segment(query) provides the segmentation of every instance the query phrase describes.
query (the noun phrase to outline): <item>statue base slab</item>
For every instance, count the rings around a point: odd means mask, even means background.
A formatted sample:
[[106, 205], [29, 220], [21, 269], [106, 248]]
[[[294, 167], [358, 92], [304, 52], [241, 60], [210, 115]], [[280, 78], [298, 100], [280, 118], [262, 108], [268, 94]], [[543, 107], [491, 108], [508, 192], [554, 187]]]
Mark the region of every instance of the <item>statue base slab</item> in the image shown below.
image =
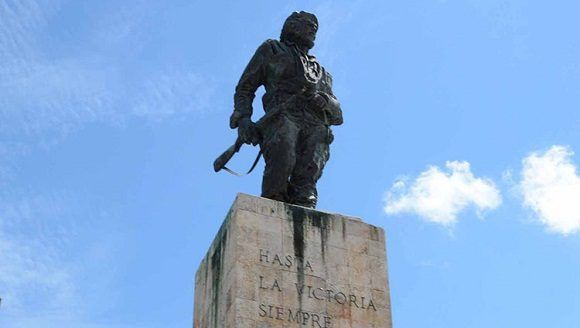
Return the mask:
[[206, 255], [196, 273], [195, 288], [194, 328], [230, 328], [305, 327], [328, 328], [364, 327], [392, 328], [390, 299], [387, 272], [385, 237], [383, 229], [366, 224], [359, 219], [338, 214], [328, 213], [243, 194], [239, 194]]

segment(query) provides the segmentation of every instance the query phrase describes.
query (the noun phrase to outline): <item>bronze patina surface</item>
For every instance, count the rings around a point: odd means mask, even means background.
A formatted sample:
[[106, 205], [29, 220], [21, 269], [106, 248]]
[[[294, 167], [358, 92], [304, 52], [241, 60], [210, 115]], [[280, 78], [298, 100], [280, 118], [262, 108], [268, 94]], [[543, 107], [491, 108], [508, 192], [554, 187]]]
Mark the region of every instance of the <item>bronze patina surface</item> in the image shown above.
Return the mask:
[[[309, 51], [313, 47], [318, 26], [318, 21], [315, 15], [303, 11], [292, 13], [286, 20], [282, 29], [280, 40], [267, 40], [258, 48], [245, 69], [238, 83], [234, 97], [234, 111], [230, 118], [230, 127], [238, 129], [238, 141], [233, 147], [213, 164], [216, 171], [224, 167], [225, 163], [243, 143], [259, 145], [265, 161], [265, 168], [262, 184], [262, 196], [268, 198], [293, 204], [315, 208], [318, 197], [316, 185], [329, 158], [329, 146], [334, 139], [330, 126], [343, 124], [341, 107], [332, 90], [332, 77]], [[266, 120], [260, 120], [256, 123], [251, 120], [253, 110], [252, 105], [256, 91], [262, 85], [266, 91], [262, 99]]]

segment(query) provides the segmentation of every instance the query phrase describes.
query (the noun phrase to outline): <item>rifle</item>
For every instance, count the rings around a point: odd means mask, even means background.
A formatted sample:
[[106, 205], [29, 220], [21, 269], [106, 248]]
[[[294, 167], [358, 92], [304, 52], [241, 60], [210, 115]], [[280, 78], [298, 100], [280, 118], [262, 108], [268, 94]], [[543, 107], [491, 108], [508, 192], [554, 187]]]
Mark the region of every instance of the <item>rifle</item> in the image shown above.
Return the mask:
[[[234, 144], [231, 146], [219, 156], [216, 159], [213, 164], [215, 173], [223, 169], [232, 174], [238, 176], [242, 176], [251, 173], [257, 164], [262, 153], [261, 150], [255, 160], [253, 164], [246, 174], [240, 174], [230, 169], [225, 166], [233, 156], [235, 153], [239, 152], [240, 148], [244, 144], [239, 135]], [[269, 111], [256, 122], [255, 126], [259, 132], [266, 123], [267, 123], [281, 112], [287, 109], [290, 105], [294, 103], [295, 99], [303, 93], [298, 93], [291, 96], [283, 103], [273, 108]]]

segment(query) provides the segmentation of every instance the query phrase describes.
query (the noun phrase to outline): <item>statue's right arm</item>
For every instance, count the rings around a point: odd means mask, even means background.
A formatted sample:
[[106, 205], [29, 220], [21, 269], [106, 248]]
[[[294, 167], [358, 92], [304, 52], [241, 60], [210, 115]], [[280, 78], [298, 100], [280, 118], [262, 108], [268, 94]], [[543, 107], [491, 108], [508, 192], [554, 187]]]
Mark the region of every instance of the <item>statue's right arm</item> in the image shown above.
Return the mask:
[[256, 90], [262, 85], [264, 84], [266, 77], [266, 66], [269, 59], [273, 53], [272, 43], [277, 41], [267, 40], [258, 48], [245, 69], [236, 87], [234, 98], [234, 111], [230, 119], [230, 126], [232, 129], [238, 127], [240, 121], [250, 119], [253, 111], [252, 105], [255, 95]]

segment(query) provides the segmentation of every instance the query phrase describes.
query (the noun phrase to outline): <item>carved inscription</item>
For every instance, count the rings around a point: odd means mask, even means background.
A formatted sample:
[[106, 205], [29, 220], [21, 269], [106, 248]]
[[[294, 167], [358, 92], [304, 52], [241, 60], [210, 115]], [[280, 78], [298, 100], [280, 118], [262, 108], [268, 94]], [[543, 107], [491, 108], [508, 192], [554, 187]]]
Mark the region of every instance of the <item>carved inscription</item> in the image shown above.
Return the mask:
[[273, 319], [285, 321], [311, 327], [324, 328], [331, 328], [331, 317], [327, 315], [292, 309], [271, 305], [261, 304], [259, 306], [259, 317], [267, 317]]
[[342, 291], [335, 291], [331, 289], [317, 288], [310, 286], [302, 285], [295, 283], [296, 288], [298, 295], [305, 295], [309, 298], [323, 301], [332, 302], [347, 306], [376, 311], [376, 308], [372, 300], [373, 299], [368, 299], [363, 296], [353, 294], [349, 294]]
[[263, 276], [259, 276], [260, 284], [259, 288], [261, 289], [276, 290], [280, 292], [282, 292], [282, 290], [281, 290], [278, 282], [277, 279], [274, 279], [274, 281], [271, 285], [264, 286], [264, 278]]
[[309, 260], [306, 260], [302, 258], [291, 255], [283, 255], [272, 253], [268, 250], [260, 249], [259, 258], [259, 262], [270, 264], [276, 266], [284, 267], [288, 269], [293, 268], [299, 268], [301, 267], [310, 272], [314, 272], [312, 265]]
[[[269, 279], [260, 275], [259, 278], [259, 289], [271, 292], [281, 293], [290, 290], [296, 293], [299, 298], [303, 297], [323, 302], [333, 303], [341, 305], [368, 311], [377, 311], [376, 307], [371, 297], [354, 294], [344, 290], [319, 287], [296, 282], [289, 286], [282, 286], [277, 279]], [[332, 317], [326, 314], [313, 312], [302, 309], [295, 309], [269, 304], [260, 303], [258, 307], [258, 313], [259, 317], [283, 321], [309, 327], [322, 328], [332, 328]], [[259, 249], [259, 262], [288, 269], [295, 267], [301, 267], [312, 272], [314, 271], [312, 264], [309, 260], [289, 255], [282, 255], [270, 252], [269, 250]]]
[[[294, 286], [298, 295], [321, 301], [329, 302], [367, 310], [377, 311], [373, 301], [370, 299], [360, 295], [352, 294], [339, 290], [327, 289], [319, 287], [315, 287], [308, 285], [294, 283]], [[272, 281], [267, 281], [264, 276], [259, 276], [259, 289], [282, 292], [279, 282], [275, 279]]]

